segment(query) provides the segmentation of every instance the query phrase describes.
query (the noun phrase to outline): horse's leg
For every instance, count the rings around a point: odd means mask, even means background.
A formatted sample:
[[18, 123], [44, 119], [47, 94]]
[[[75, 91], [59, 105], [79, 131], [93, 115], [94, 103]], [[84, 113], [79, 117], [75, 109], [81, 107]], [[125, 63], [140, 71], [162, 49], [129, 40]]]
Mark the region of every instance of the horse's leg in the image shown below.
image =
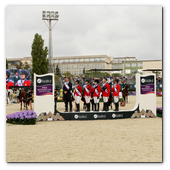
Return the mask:
[[26, 110], [28, 110], [27, 104], [28, 104], [27, 100], [25, 103], [26, 103]]
[[20, 110], [22, 110], [22, 99], [20, 102]]
[[125, 98], [125, 103], [128, 103], [127, 96]]

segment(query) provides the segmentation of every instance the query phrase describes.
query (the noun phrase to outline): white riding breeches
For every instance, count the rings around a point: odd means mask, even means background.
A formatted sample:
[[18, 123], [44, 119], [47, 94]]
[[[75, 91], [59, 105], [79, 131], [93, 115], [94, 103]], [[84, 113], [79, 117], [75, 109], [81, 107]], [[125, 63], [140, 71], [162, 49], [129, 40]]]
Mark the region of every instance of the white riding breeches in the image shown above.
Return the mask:
[[114, 96], [114, 101], [116, 104], [119, 100], [119, 97], [118, 96]]
[[103, 101], [104, 103], [108, 102], [108, 97], [103, 97]]
[[85, 96], [85, 99], [86, 103], [90, 103], [90, 101], [91, 97], [89, 96]]
[[94, 104], [99, 103], [99, 97], [97, 100], [97, 97], [93, 97], [94, 99], [94, 103], [96, 103]]
[[81, 97], [76, 95], [75, 93], [75, 98], [76, 104], [79, 104], [81, 99]]

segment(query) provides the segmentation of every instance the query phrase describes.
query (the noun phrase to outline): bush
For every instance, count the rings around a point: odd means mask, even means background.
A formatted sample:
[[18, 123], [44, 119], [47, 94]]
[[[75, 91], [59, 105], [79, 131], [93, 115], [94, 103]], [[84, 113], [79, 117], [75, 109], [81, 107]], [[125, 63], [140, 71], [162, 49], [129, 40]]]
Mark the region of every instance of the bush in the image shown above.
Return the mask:
[[36, 123], [36, 118], [37, 116], [35, 112], [31, 110], [30, 111], [26, 110], [26, 111], [17, 112], [15, 113], [9, 114], [5, 117], [7, 117], [7, 121], [5, 122], [9, 123], [14, 124], [29, 125], [32, 125]]
[[162, 107], [157, 107], [156, 110], [157, 110], [157, 114], [162, 114]]

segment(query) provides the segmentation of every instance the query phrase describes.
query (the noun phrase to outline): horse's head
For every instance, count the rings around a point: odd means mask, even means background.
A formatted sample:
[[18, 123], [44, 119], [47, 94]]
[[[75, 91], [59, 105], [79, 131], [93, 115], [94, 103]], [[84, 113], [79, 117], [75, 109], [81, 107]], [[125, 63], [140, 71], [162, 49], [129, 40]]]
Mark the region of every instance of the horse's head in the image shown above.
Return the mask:
[[131, 85], [127, 84], [126, 88], [129, 88], [130, 86]]

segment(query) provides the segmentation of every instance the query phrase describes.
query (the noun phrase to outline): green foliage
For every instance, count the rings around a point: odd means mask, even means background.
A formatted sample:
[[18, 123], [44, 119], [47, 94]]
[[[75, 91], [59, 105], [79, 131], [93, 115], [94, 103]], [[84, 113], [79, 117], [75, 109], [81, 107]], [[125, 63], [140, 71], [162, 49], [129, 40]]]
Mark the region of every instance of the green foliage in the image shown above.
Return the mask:
[[156, 78], [159, 77], [160, 72], [158, 71], [153, 71], [151, 72], [156, 74]]
[[6, 69], [8, 69], [8, 62], [6, 58]]
[[85, 70], [85, 66], [83, 69], [83, 73], [84, 75], [86, 71]]
[[91, 71], [87, 70], [85, 74], [85, 77], [91, 77], [89, 78], [95, 77], [99, 78], [108, 77], [110, 76], [110, 74], [106, 72], [95, 71]]
[[29, 69], [30, 67], [27, 62], [25, 62], [23, 68], [24, 69]]
[[20, 64], [15, 64], [17, 70], [18, 69], [23, 69], [24, 65], [20, 60], [19, 63]]
[[123, 76], [119, 73], [113, 73], [112, 76], [116, 77], [120, 77]]
[[46, 46], [44, 49], [44, 39], [43, 41], [42, 36], [37, 33], [36, 33], [34, 37], [34, 39], [32, 45], [32, 49], [31, 53], [32, 59], [32, 73], [31, 71], [32, 81], [34, 76], [34, 72], [35, 73], [39, 75], [45, 74], [48, 73], [49, 67], [48, 69], [49, 62], [47, 58], [48, 53], [48, 49]]
[[61, 76], [61, 71], [57, 63], [55, 70], [55, 75]]
[[75, 76], [73, 75], [68, 71], [62, 74], [65, 76], [71, 77]]
[[26, 118], [22, 120], [18, 118], [19, 119], [14, 119], [16, 118], [12, 119], [8, 119], [7, 118], [6, 123], [16, 124], [25, 125], [35, 125], [36, 123], [36, 118], [26, 119]]

